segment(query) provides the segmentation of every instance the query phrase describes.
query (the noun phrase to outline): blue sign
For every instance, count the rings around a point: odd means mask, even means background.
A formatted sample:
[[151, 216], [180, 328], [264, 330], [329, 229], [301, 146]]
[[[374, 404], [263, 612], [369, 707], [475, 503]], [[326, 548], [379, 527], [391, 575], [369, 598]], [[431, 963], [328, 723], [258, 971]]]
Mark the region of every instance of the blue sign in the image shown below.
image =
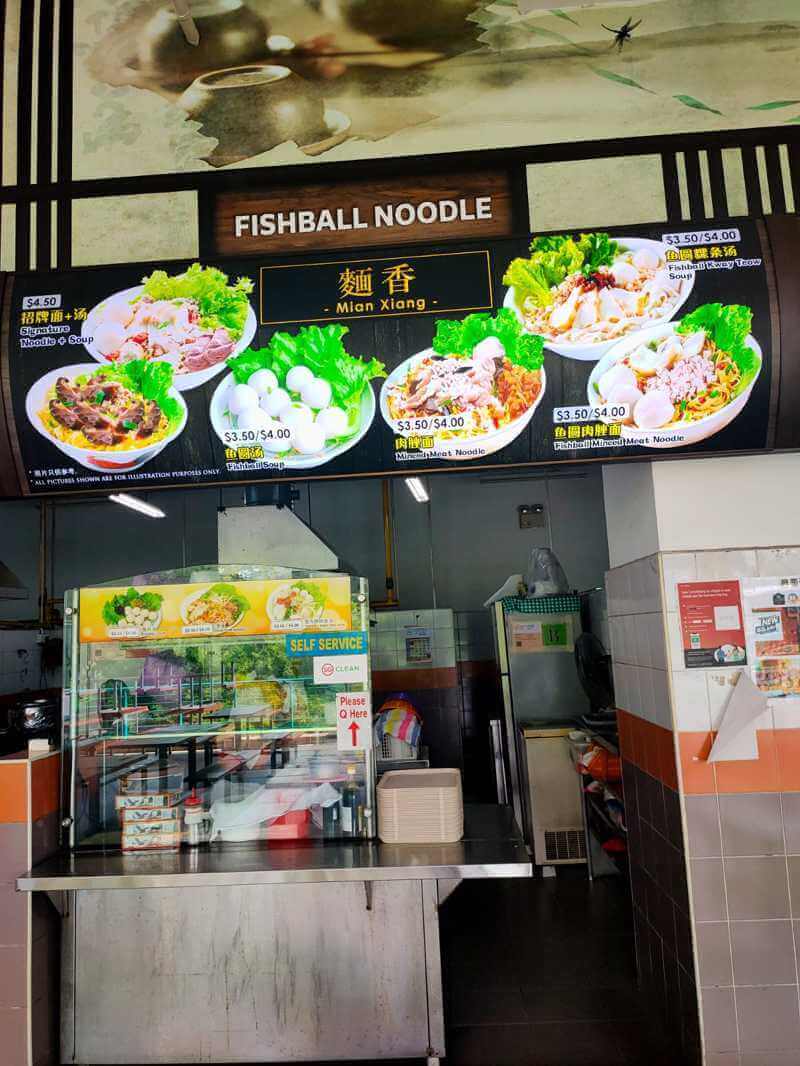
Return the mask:
[[362, 631], [288, 635], [285, 638], [285, 651], [290, 657], [356, 654], [365, 654], [368, 650], [367, 634]]

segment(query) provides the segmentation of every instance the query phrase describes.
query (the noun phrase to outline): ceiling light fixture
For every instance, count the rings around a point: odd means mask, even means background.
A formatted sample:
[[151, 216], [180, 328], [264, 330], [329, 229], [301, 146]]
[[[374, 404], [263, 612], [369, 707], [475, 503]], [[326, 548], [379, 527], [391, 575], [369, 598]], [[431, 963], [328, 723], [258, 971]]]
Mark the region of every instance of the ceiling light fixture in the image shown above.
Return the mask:
[[405, 478], [405, 483], [416, 502], [421, 503], [429, 502], [429, 495], [421, 479], [417, 477]]
[[123, 493], [111, 494], [108, 498], [115, 503], [119, 504], [152, 518], [162, 518], [166, 517], [165, 513], [159, 508], [131, 495]]
[[198, 46], [200, 39], [200, 35], [191, 13], [189, 4], [189, 0], [172, 0], [178, 22], [188, 43], [193, 46]]

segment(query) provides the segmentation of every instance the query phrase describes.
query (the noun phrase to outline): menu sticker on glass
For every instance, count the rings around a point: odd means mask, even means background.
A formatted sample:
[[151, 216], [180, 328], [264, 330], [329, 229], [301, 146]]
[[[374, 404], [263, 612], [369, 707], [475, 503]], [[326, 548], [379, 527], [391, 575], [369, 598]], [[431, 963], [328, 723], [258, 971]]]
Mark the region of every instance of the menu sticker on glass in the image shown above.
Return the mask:
[[319, 578], [318, 577], [249, 581], [225, 581], [175, 585], [83, 589], [80, 593], [80, 643], [92, 643], [131, 640], [172, 639], [193, 636], [262, 635], [309, 632], [313, 633], [336, 632], [350, 629], [352, 612], [349, 577]]
[[742, 614], [740, 585], [737, 580], [725, 581], [678, 583], [679, 615], [685, 668], [699, 668], [742, 665], [747, 661], [746, 646]]
[[759, 689], [771, 696], [800, 697], [800, 576], [749, 579], [743, 590], [745, 610], [748, 655], [754, 682]]
[[344, 684], [348, 683], [365, 684], [369, 681], [369, 660], [367, 655], [359, 655], [328, 655], [314, 657], [312, 661], [313, 681], [314, 685]]

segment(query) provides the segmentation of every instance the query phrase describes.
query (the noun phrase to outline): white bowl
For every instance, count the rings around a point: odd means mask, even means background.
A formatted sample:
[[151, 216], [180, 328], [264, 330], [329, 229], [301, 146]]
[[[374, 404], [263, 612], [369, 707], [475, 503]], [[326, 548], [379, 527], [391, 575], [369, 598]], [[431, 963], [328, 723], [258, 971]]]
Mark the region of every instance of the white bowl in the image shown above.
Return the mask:
[[111, 473], [135, 470], [151, 460], [182, 432], [187, 418], [186, 403], [174, 387], [169, 390], [169, 395], [179, 403], [182, 413], [177, 425], [169, 435], [155, 442], [143, 444], [141, 448], [122, 451], [93, 446], [86, 448], [78, 447], [59, 440], [43, 425], [38, 413], [45, 405], [47, 395], [59, 377], [73, 378], [83, 374], [91, 375], [97, 371], [97, 364], [79, 364], [60, 367], [47, 373], [32, 385], [27, 394], [25, 404], [28, 420], [39, 433], [74, 461], [89, 469]]
[[[353, 447], [364, 437], [373, 421], [376, 409], [375, 397], [372, 386], [368, 383], [362, 394], [359, 427], [352, 436], [334, 446], [324, 448], [321, 452], [311, 455], [296, 454], [284, 457], [275, 453], [267, 453], [264, 462], [283, 462], [286, 469], [309, 469], [324, 465]], [[225, 398], [229, 389], [235, 382], [233, 374], [229, 373], [219, 384], [213, 394], [210, 406], [210, 416], [212, 427], [222, 443], [226, 444], [224, 434], [233, 430], [226, 406]]]
[[[473, 454], [477, 445], [485, 449], [482, 455], [490, 455], [506, 447], [521, 434], [533, 417], [533, 413], [541, 403], [547, 381], [543, 364], [539, 371], [542, 383], [538, 396], [523, 414], [508, 424], [490, 432], [468, 437], [454, 437], [441, 446], [437, 446], [434, 458], [455, 459], [473, 459], [483, 457]], [[403, 362], [388, 375], [381, 391], [381, 415], [391, 431], [397, 435], [403, 433], [389, 412], [388, 397], [388, 390], [402, 382], [416, 364], [434, 353], [432, 348], [428, 348]]]
[[[624, 337], [640, 336], [642, 330], [650, 327], [637, 327], [632, 331], [610, 340], [581, 343], [552, 341], [545, 337], [545, 347], [559, 355], [583, 361], [593, 361], [599, 359]], [[680, 296], [678, 300], [670, 310], [651, 319], [651, 325], [669, 321], [675, 317], [690, 295], [694, 285], [695, 278], [694, 271], [690, 277], [683, 279], [678, 283]], [[644, 248], [649, 248], [664, 258], [670, 245], [652, 239], [629, 237], [615, 237], [622, 249], [635, 251]], [[506, 291], [503, 306], [512, 309], [525, 328], [529, 328], [526, 320], [517, 306], [513, 286]]]
[[[102, 364], [114, 364], [113, 360], [108, 359], [95, 345], [93, 339], [95, 330], [101, 324], [104, 310], [112, 303], [128, 303], [142, 293], [144, 286], [140, 284], [109, 296], [94, 307], [89, 313], [83, 324], [81, 333], [84, 345], [92, 357]], [[227, 365], [224, 359], [210, 367], [190, 373], [178, 373], [177, 368], [174, 377], [174, 387], [180, 391], [186, 391], [202, 385], [221, 371]], [[249, 308], [242, 334], [227, 358], [237, 355], [248, 346], [255, 333], [257, 325], [256, 317], [251, 305]], [[162, 361], [173, 362], [167, 357], [162, 357]]]
[[[200, 622], [192, 622], [187, 618], [189, 608], [194, 602], [202, 597], [208, 592], [212, 585], [208, 585], [187, 596], [182, 602], [180, 610], [182, 622], [185, 626], [209, 624]], [[235, 628], [241, 621], [246, 611], [242, 610], [231, 624], [226, 626], [218, 625], [214, 625], [215, 631], [220, 632], [226, 631]]]
[[[443, 445], [437, 446], [434, 458], [451, 459], [473, 459], [499, 452], [501, 448], [505, 448], [523, 432], [533, 416], [535, 410], [541, 404], [547, 382], [543, 364], [539, 371], [542, 383], [538, 396], [522, 415], [497, 430], [468, 437], [454, 437]], [[415, 365], [422, 359], [434, 354], [432, 347], [427, 349], [402, 362], [388, 375], [381, 391], [381, 415], [391, 431], [397, 435], [402, 432], [389, 412], [388, 397], [388, 390], [392, 387], [400, 384]], [[481, 455], [472, 454], [478, 445], [484, 450]]]
[[[652, 448], [672, 448], [697, 443], [717, 433], [731, 422], [745, 406], [761, 371], [763, 363], [762, 350], [752, 335], [748, 335], [745, 344], [759, 356], [759, 365], [755, 375], [743, 391], [727, 406], [709, 415], [684, 425], [670, 426], [652, 430], [641, 430], [634, 426], [622, 425], [621, 430], [621, 442]], [[653, 340], [660, 341], [675, 333], [677, 323], [663, 323], [625, 338], [617, 343], [593, 369], [587, 385], [587, 397], [590, 404], [596, 405], [601, 399], [593, 386], [608, 369], [621, 360], [639, 345]], [[653, 439], [657, 434], [658, 440]]]
[[[546, 375], [543, 365], [539, 371], [541, 382], [541, 387], [538, 395], [532, 406], [516, 419], [499, 429], [483, 434], [460, 438], [454, 438], [437, 447], [435, 458], [458, 460], [481, 458], [473, 453], [478, 444], [483, 449], [482, 456], [491, 454], [504, 448], [520, 435], [529, 424], [544, 395], [546, 387]], [[407, 359], [392, 371], [383, 384], [380, 395], [380, 403], [382, 416], [393, 433], [397, 435], [402, 432], [397, 426], [390, 413], [388, 405], [388, 390], [402, 382], [415, 364], [433, 354], [433, 349], [428, 348]]]

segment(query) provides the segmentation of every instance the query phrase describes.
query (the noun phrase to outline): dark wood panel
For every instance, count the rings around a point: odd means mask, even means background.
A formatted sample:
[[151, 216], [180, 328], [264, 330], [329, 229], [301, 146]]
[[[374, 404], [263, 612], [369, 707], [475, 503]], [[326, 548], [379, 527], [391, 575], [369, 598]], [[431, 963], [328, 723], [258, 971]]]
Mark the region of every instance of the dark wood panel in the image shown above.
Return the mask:
[[692, 221], [702, 221], [706, 218], [701, 176], [699, 150], [688, 150], [684, 154], [686, 178], [689, 201], [690, 217]]
[[[242, 254], [349, 248], [356, 247], [511, 235], [514, 209], [509, 172], [504, 170], [430, 175], [404, 178], [389, 177], [347, 182], [335, 185], [321, 184], [220, 192], [213, 203], [215, 249], [218, 254]], [[236, 237], [236, 216], [283, 215], [287, 222], [291, 218], [295, 228], [300, 227], [299, 212], [311, 212], [318, 223], [323, 212], [340, 213], [340, 224], [352, 225], [355, 209], [364, 228], [312, 229], [308, 232], [283, 232], [252, 234], [252, 221], [245, 219], [247, 230]], [[396, 212], [399, 205], [410, 205], [415, 211], [423, 204], [422, 218], [436, 218], [426, 222], [416, 218], [408, 224], [398, 222]], [[465, 214], [480, 215], [476, 207], [477, 198], [489, 198], [490, 217], [459, 217]], [[390, 210], [394, 224], [376, 224], [376, 207]], [[444, 215], [452, 215], [457, 206], [460, 215], [451, 221], [441, 220], [439, 206], [442, 201], [449, 201]], [[414, 212], [404, 207], [401, 214], [404, 220]], [[274, 218], [268, 223], [276, 228]]]
[[800, 217], [786, 215], [776, 215], [765, 218], [764, 222], [769, 239], [776, 280], [776, 289], [779, 317], [781, 360], [775, 447], [785, 449], [800, 447], [800, 419], [796, 416], [800, 406], [800, 298]]
[[8, 498], [18, 497], [22, 491], [19, 473], [18, 450], [13, 447], [11, 438], [14, 423], [12, 411], [8, 362], [8, 334], [10, 319], [9, 311], [13, 286], [13, 278], [7, 274], [0, 274], [0, 307], [2, 307], [2, 326], [0, 350], [0, 496]]

